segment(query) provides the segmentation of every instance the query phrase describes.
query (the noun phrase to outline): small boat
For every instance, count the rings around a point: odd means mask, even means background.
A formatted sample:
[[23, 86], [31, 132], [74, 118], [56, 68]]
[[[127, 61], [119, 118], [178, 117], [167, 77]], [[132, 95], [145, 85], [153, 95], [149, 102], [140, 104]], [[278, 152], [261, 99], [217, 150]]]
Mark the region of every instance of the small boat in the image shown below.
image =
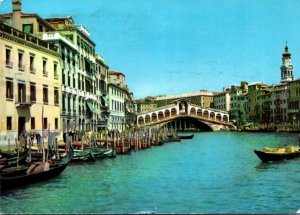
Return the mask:
[[97, 147], [91, 147], [89, 150], [91, 151], [96, 159], [109, 158], [116, 157], [116, 154], [114, 149], [112, 148], [107, 148], [109, 149]]
[[181, 139], [192, 139], [194, 136], [194, 134], [190, 135], [179, 135], [177, 136]]
[[74, 154], [71, 161], [73, 162], [90, 161], [95, 161], [96, 159], [93, 152], [90, 150], [74, 150]]
[[266, 147], [262, 150], [264, 151], [254, 150], [254, 152], [260, 159], [263, 163], [265, 163], [273, 161], [280, 161], [293, 159], [299, 157], [300, 157], [300, 152], [298, 147], [292, 146], [286, 146], [288, 147], [272, 148]]
[[52, 178], [60, 174], [65, 169], [72, 158], [74, 153], [72, 149], [63, 157], [59, 161], [54, 160], [50, 160], [45, 162], [35, 162], [28, 166], [24, 166], [19, 168], [14, 166], [12, 169], [8, 168], [1, 171], [0, 176], [1, 192], [8, 189], [26, 185], [45, 180]]

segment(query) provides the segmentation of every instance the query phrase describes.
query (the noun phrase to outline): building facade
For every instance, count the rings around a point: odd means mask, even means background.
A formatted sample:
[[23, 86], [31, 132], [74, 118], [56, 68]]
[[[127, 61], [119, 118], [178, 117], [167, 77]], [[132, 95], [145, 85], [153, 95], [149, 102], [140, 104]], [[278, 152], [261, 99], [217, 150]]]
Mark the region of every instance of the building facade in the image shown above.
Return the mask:
[[288, 94], [288, 107], [287, 111], [289, 123], [294, 127], [298, 127], [299, 129], [300, 123], [300, 79], [296, 79], [296, 80], [291, 81], [287, 84]]
[[132, 106], [130, 101], [131, 99], [131, 95], [125, 82], [125, 76], [123, 73], [114, 71], [109, 71], [108, 84], [108, 97], [109, 111], [109, 115], [108, 128], [111, 129], [121, 131], [125, 130], [127, 126], [125, 125], [127, 124], [126, 119], [126, 115], [127, 113], [131, 113], [131, 110]]
[[229, 113], [230, 109], [230, 90], [228, 87], [227, 89], [220, 93], [216, 93], [214, 96], [213, 102], [214, 100], [214, 105], [213, 105], [215, 109], [223, 110], [224, 111], [228, 111]]
[[35, 37], [31, 34], [20, 31], [4, 24], [0, 24], [0, 49], [2, 53], [0, 55], [0, 73], [1, 71], [0, 97], [2, 105], [0, 109], [0, 143], [7, 143], [9, 139], [11, 142], [16, 138], [24, 131], [30, 131], [35, 138], [46, 137], [48, 128], [53, 136], [62, 139], [60, 121], [60, 110], [61, 98], [60, 81], [57, 75], [61, 72], [60, 61], [60, 56], [58, 52], [58, 48]]

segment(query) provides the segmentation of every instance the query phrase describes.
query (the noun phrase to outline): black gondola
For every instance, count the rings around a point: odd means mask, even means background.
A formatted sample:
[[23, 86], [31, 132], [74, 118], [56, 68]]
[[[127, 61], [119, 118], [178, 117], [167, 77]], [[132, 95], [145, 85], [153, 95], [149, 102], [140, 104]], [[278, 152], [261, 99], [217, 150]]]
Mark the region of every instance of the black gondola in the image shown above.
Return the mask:
[[49, 170], [36, 172], [34, 171], [30, 172], [29, 169], [34, 169], [34, 165], [38, 164], [37, 163], [33, 163], [30, 167], [26, 166], [23, 167], [25, 168], [19, 168], [10, 170], [9, 168], [4, 171], [3, 170], [0, 174], [0, 179], [1, 191], [30, 184], [37, 182], [46, 180], [54, 177], [58, 175], [62, 172], [63, 172], [66, 167], [72, 158], [73, 154], [73, 149], [71, 148], [70, 150], [61, 160], [57, 161], [53, 161], [53, 163], [49, 164]]
[[179, 135], [177, 136], [181, 139], [192, 139], [194, 136], [194, 134], [190, 135]]
[[275, 152], [266, 152], [262, 151], [254, 150], [255, 154], [259, 157], [262, 162], [265, 163], [275, 161], [279, 161], [288, 160], [300, 157], [300, 151], [288, 152], [279, 153]]

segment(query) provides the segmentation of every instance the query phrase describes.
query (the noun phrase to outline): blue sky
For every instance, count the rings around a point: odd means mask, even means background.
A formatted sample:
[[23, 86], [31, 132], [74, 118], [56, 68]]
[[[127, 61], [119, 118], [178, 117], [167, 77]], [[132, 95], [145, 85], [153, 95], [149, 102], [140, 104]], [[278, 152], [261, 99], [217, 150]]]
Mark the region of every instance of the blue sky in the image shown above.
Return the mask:
[[[72, 16], [77, 23], [85, 25], [91, 33], [92, 40], [96, 43], [96, 51], [102, 55], [107, 61], [111, 70], [122, 72], [126, 75], [126, 81], [135, 98], [142, 98], [149, 95], [160, 95], [193, 92], [203, 89], [214, 91], [222, 91], [223, 88], [244, 80], [250, 82], [263, 82], [267, 84], [276, 84], [280, 82], [280, 70], [282, 53], [287, 40], [292, 57], [295, 78], [300, 78], [299, 70], [300, 60], [300, 0], [159, 0], [41, 0], [22, 0], [22, 12], [39, 14], [43, 18]], [[0, 13], [11, 12], [11, 0], [4, 0], [0, 5]]]

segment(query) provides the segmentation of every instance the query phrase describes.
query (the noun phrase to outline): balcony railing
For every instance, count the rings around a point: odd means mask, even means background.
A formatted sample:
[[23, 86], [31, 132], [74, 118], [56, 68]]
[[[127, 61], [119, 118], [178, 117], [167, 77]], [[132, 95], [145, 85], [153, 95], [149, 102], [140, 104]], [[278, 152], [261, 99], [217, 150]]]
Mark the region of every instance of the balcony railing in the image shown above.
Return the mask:
[[36, 72], [36, 68], [32, 67], [30, 67], [30, 72], [35, 74]]
[[6, 62], [6, 67], [11, 68], [13, 68], [13, 62], [7, 61]]
[[18, 68], [20, 71], [24, 71], [25, 69], [25, 65], [20, 64], [19, 63]]
[[43, 75], [47, 77], [48, 77], [48, 71], [43, 71]]
[[16, 94], [15, 99], [16, 97], [15, 103], [17, 108], [28, 108], [32, 105], [31, 98], [30, 96], [20, 95], [17, 96]]
[[13, 28], [2, 23], [0, 23], [0, 31], [2, 31], [8, 34], [15, 36], [27, 41], [28, 42], [32, 43], [45, 48], [51, 50], [57, 53], [58, 47], [52, 44], [50, 44], [42, 40], [35, 37], [30, 34], [23, 32]]

